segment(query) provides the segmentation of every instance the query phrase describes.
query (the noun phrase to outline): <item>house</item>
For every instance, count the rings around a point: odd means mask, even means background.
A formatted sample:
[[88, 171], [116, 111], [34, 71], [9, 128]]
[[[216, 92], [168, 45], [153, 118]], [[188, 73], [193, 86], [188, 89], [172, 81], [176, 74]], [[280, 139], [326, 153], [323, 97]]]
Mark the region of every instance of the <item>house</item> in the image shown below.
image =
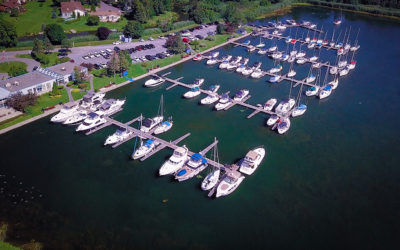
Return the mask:
[[100, 7], [97, 8], [95, 12], [90, 13], [90, 15], [94, 16], [98, 16], [100, 20], [100, 22], [116, 22], [121, 18], [122, 12], [120, 9], [114, 7], [103, 2], [100, 2]]
[[33, 71], [26, 74], [0, 81], [0, 100], [3, 100], [14, 94], [19, 93], [25, 94], [32, 93], [39, 95], [52, 91], [53, 86], [55, 79], [49, 76], [37, 71]]
[[0, 3], [0, 11], [2, 12], [6, 12], [11, 13], [11, 10], [14, 9], [18, 9], [19, 12], [21, 12], [25, 11], [24, 7], [21, 5], [26, 3], [24, 2], [26, 1], [14, 0], [7, 0], [2, 3]]
[[[69, 2], [61, 2], [61, 14], [62, 18], [67, 19], [77, 18], [77, 17], [81, 16], [85, 16], [86, 12], [86, 11], [83, 7], [80, 1], [71, 1]], [[72, 14], [74, 13], [75, 15]]]
[[88, 73], [88, 69], [85, 67], [83, 67], [71, 62], [67, 62], [49, 67], [44, 69], [43, 68], [39, 68], [36, 70], [51, 77], [53, 77], [58, 84], [65, 84], [69, 82], [70, 81], [74, 80], [74, 74], [75, 76], [74, 67], [78, 67], [79, 71], [85, 75], [85, 77]]

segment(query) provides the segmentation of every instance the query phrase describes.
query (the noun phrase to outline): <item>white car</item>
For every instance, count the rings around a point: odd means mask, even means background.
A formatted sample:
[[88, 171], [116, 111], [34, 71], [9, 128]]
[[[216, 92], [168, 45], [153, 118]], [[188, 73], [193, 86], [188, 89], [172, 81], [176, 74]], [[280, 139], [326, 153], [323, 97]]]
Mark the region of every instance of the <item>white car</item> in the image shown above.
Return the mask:
[[114, 44], [112, 45], [118, 45], [122, 43], [120, 41], [116, 41], [112, 43]]

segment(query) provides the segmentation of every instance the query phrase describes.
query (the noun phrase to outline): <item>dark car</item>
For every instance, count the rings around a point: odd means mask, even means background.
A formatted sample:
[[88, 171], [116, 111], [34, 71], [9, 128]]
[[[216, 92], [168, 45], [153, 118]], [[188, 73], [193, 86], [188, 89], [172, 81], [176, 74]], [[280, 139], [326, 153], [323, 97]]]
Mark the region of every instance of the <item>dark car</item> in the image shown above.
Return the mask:
[[154, 60], [155, 58], [155, 56], [150, 55], [146, 55], [145, 58], [150, 61]]
[[115, 52], [119, 52], [120, 50], [120, 48], [116, 46], [115, 45], [114, 50]]
[[193, 28], [190, 28], [189, 31], [192, 32], [196, 29]]
[[201, 39], [205, 38], [204, 37], [200, 35], [196, 35], [195, 37], [201, 40]]
[[150, 44], [146, 44], [145, 47], [147, 49], [152, 49], [153, 48]]
[[96, 69], [100, 69], [101, 68], [99, 64], [94, 64], [94, 68]]
[[66, 52], [62, 52], [58, 53], [58, 56], [66, 56], [69, 54]]
[[166, 55], [161, 53], [159, 53], [155, 55], [160, 59], [166, 58]]
[[210, 36], [215, 34], [213, 33], [215, 32], [211, 32], [211, 31], [206, 34]]
[[198, 30], [202, 29], [202, 26], [196, 26], [195, 29]]
[[140, 46], [136, 46], [135, 49], [137, 51], [141, 51], [142, 49]]

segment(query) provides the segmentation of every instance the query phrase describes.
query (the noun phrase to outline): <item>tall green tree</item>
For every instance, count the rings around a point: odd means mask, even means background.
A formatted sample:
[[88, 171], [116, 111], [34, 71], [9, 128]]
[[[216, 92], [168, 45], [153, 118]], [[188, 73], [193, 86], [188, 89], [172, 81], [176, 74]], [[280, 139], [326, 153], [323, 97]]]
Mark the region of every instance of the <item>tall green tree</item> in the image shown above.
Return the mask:
[[58, 24], [48, 24], [45, 29], [45, 35], [48, 37], [52, 44], [59, 44], [63, 41], [62, 40], [66, 38], [66, 36], [62, 27]]
[[67, 51], [74, 46], [73, 45], [73, 44], [71, 40], [67, 39], [63, 39], [61, 43], [61, 48], [66, 49]]
[[43, 51], [44, 49], [45, 53], [47, 53], [51, 52], [52, 49], [53, 51], [54, 47], [50, 41], [47, 37], [45, 37], [43, 43]]
[[147, 12], [144, 7], [142, 3], [138, 0], [134, 0], [132, 10], [133, 15], [133, 19], [141, 23], [146, 23], [148, 19]]
[[118, 53], [114, 52], [109, 61], [107, 66], [107, 70], [108, 70], [110, 76], [112, 74], [114, 77], [117, 72], [118, 72], [120, 67], [119, 62], [119, 57]]
[[185, 51], [186, 47], [186, 46], [183, 42], [181, 37], [179, 36], [170, 36], [167, 40], [165, 46], [170, 50], [175, 53], [182, 53]]
[[125, 26], [123, 30], [123, 34], [127, 37], [137, 38], [141, 37], [142, 34], [144, 30], [143, 27], [143, 25], [137, 21], [129, 21], [126, 26]]
[[43, 48], [43, 42], [40, 40], [36, 38], [34, 38], [33, 43], [33, 47], [31, 53], [32, 57], [34, 57], [34, 58], [39, 54], [43, 53], [44, 49]]
[[18, 40], [15, 26], [11, 23], [4, 20], [0, 19], [0, 46], [8, 47], [12, 47], [16, 46]]
[[159, 15], [164, 13], [165, 12], [165, 8], [164, 5], [163, 0], [153, 0], [153, 7], [156, 15]]

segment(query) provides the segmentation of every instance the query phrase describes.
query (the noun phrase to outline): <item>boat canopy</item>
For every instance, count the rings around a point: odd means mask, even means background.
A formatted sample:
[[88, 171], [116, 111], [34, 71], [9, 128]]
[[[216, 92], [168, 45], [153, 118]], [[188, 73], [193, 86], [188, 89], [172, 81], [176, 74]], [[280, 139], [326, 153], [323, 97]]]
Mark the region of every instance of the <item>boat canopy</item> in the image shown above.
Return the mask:
[[146, 147], [149, 148], [150, 148], [154, 141], [152, 140], [147, 140], [145, 144]]
[[101, 105], [101, 109], [104, 110], [110, 109], [111, 106], [110, 103], [106, 102]]
[[202, 162], [203, 164], [207, 163], [207, 159], [203, 158], [202, 157]]
[[195, 161], [199, 161], [203, 158], [201, 154], [197, 153], [196, 153], [191, 156], [191, 160]]
[[228, 99], [229, 98], [228, 94], [223, 94], [221, 97], [221, 99]]
[[196, 92], [199, 90], [199, 87], [195, 87], [191, 89], [191, 91]]
[[245, 158], [249, 160], [254, 161], [257, 159], [258, 155], [255, 151], [250, 151], [246, 154]]
[[161, 124], [164, 125], [170, 126], [171, 125], [170, 122], [166, 121]]
[[313, 85], [310, 89], [311, 91], [315, 91], [316, 89], [315, 85], [314, 87]]
[[328, 91], [332, 89], [332, 86], [330, 85], [328, 85], [324, 87], [324, 90]]
[[213, 91], [216, 87], [214, 86], [216, 85], [211, 85], [209, 88], [209, 90]]
[[127, 129], [123, 127], [121, 127], [117, 129], [117, 132], [121, 132], [119, 133], [124, 132], [127, 130]]
[[142, 125], [146, 127], [150, 127], [151, 125], [151, 123], [152, 125], [154, 121], [153, 120], [149, 118], [145, 118], [142, 123]]
[[298, 107], [298, 109], [303, 110], [303, 109], [307, 109], [307, 106], [304, 104], [300, 104]]
[[180, 170], [177, 174], [177, 176], [182, 176], [186, 174], [188, 172], [184, 169]]
[[92, 112], [88, 114], [89, 118], [93, 119], [94, 118], [98, 116], [98, 114], [94, 112]]
[[244, 93], [242, 90], [240, 90], [236, 93], [236, 97], [242, 97]]

